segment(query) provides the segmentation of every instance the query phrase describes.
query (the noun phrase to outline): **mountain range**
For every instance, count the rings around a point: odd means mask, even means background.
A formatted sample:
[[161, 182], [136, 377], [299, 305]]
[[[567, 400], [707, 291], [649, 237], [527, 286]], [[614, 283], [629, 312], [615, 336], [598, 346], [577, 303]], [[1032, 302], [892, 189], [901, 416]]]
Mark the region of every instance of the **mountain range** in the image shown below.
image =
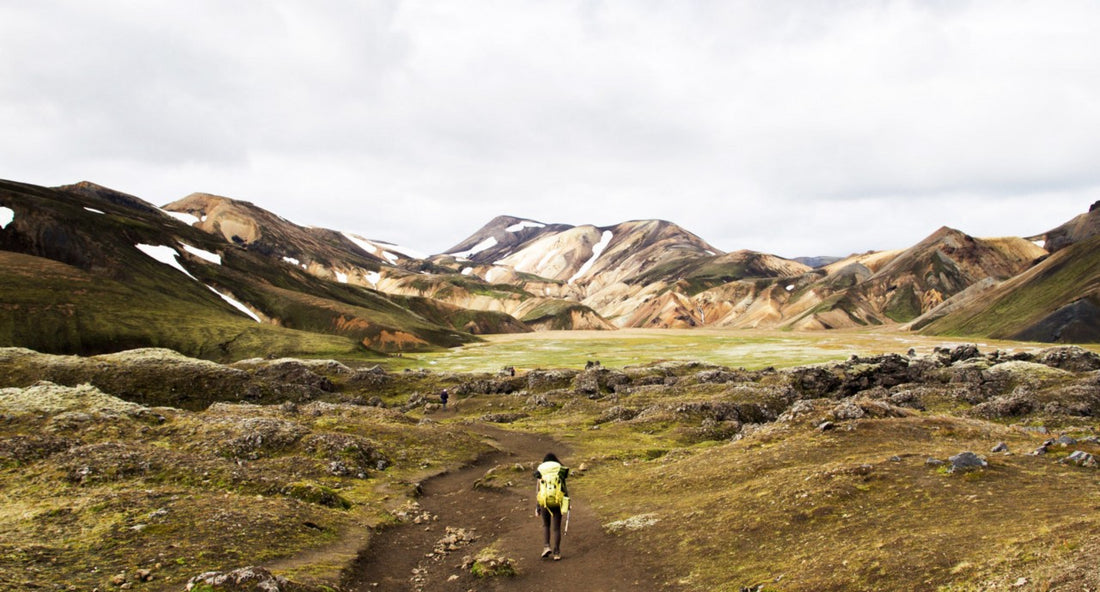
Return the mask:
[[636, 220], [605, 227], [548, 223], [500, 215], [443, 254], [425, 255], [405, 247], [345, 231], [300, 226], [248, 202], [198, 192], [160, 208], [134, 196], [87, 182], [51, 188], [0, 180], [0, 343], [55, 353], [99, 353], [143, 346], [163, 346], [196, 356], [222, 360], [257, 355], [363, 355], [423, 350], [472, 342], [481, 334], [542, 330], [715, 327], [814, 330], [879, 326], [937, 334], [1063, 342], [1100, 342], [1100, 203], [1059, 227], [1028, 237], [977, 238], [944, 226], [908, 249], [793, 260], [747, 250], [724, 252], [670, 221]]

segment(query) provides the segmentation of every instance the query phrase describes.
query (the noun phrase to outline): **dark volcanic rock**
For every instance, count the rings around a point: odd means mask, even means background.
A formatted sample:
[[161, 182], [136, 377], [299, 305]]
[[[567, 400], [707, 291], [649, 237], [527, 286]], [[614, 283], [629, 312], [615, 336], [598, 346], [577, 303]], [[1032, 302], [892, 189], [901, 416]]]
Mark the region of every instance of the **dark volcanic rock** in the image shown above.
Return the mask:
[[964, 472], [983, 468], [989, 465], [987, 462], [973, 452], [966, 451], [948, 458], [951, 464], [949, 472]]
[[1024, 415], [1033, 412], [1039, 407], [1035, 398], [1025, 391], [1018, 391], [1009, 396], [1002, 396], [977, 405], [970, 410], [971, 415], [991, 419]]
[[1045, 365], [1073, 372], [1088, 372], [1100, 369], [1100, 356], [1092, 352], [1077, 346], [1062, 346], [1045, 349], [1039, 352], [1036, 361]]

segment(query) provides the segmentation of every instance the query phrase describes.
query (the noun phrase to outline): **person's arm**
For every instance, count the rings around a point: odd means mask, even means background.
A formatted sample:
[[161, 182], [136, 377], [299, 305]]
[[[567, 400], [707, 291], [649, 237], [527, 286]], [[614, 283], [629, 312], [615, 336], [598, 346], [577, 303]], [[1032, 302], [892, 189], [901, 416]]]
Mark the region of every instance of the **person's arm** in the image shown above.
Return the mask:
[[535, 494], [534, 498], [536, 502], [535, 513], [536, 518], [541, 516], [540, 512], [541, 509], [538, 503], [538, 494], [541, 482], [541, 475], [537, 471], [534, 473], [535, 479]]

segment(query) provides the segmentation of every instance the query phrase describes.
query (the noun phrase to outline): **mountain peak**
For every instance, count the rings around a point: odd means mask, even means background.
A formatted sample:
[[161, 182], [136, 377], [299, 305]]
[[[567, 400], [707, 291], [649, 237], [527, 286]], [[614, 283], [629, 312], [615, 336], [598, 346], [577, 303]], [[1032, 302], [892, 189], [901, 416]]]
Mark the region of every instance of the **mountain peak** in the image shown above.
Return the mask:
[[1100, 200], [1091, 205], [1088, 212], [1079, 215], [1062, 225], [1043, 234], [1045, 240], [1044, 247], [1052, 253], [1065, 248], [1075, 243], [1083, 241], [1100, 233]]
[[69, 194], [104, 200], [111, 203], [132, 209], [148, 212], [158, 210], [154, 205], [134, 196], [85, 180], [73, 184], [58, 186], [53, 189]]

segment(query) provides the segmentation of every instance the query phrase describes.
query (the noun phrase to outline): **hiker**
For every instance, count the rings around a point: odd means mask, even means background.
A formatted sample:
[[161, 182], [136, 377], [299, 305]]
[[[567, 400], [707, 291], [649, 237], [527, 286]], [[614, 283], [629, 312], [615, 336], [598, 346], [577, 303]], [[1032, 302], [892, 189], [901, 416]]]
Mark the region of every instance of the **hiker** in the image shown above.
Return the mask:
[[440, 395], [440, 399], [442, 407], [445, 411], [449, 397], [448, 389], [443, 389]]
[[548, 453], [535, 471], [537, 504], [536, 515], [542, 517], [543, 527], [544, 548], [541, 558], [547, 558], [552, 555], [554, 561], [560, 560], [561, 525], [563, 513], [568, 511], [568, 494], [566, 481], [569, 471], [553, 453]]

